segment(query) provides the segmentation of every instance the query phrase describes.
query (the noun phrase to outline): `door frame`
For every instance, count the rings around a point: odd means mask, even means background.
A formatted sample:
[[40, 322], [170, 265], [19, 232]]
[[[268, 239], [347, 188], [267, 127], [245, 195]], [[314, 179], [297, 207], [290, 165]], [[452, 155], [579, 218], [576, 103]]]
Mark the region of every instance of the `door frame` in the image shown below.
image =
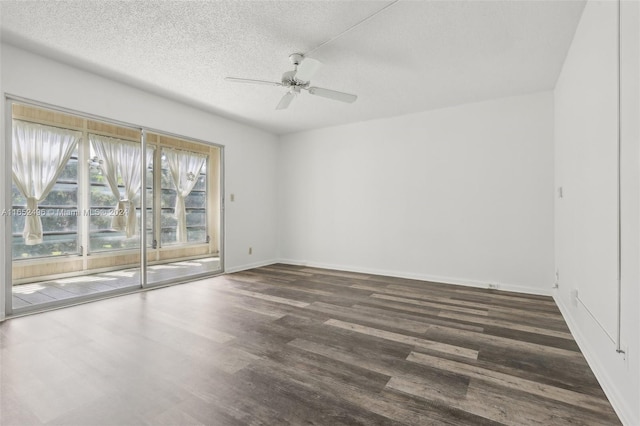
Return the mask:
[[[141, 277], [140, 286], [108, 291], [35, 305], [31, 308], [21, 308], [15, 313], [12, 304], [13, 288], [12, 265], [13, 261], [12, 250], [11, 214], [4, 214], [0, 226], [0, 230], [5, 236], [0, 254], [4, 272], [2, 276], [4, 288], [0, 290], [0, 321], [10, 318], [89, 302], [106, 298], [174, 285], [225, 273], [225, 254], [226, 250], [225, 237], [225, 149], [224, 145], [160, 130], [111, 119], [5, 93], [3, 101], [5, 130], [3, 134], [4, 149], [1, 153], [5, 156], [5, 172], [0, 178], [4, 196], [0, 201], [0, 211], [7, 212], [12, 208], [12, 193], [11, 189], [12, 177], [11, 167], [7, 167], [12, 156], [12, 132], [13, 104], [17, 103], [77, 116], [86, 119], [95, 120], [114, 125], [139, 130], [141, 134], [141, 150], [147, 147], [146, 134], [151, 133], [188, 141], [219, 149], [217, 177], [218, 189], [218, 201], [217, 205], [218, 227], [217, 233], [219, 254], [218, 253], [220, 268], [213, 274], [208, 273], [196, 274], [180, 279], [165, 281], [148, 285], [146, 277], [147, 260], [146, 233], [141, 231], [140, 242], [140, 259]], [[146, 230], [146, 197], [141, 195], [141, 229]], [[143, 176], [142, 183], [146, 182]], [[146, 157], [141, 155], [142, 160]]]

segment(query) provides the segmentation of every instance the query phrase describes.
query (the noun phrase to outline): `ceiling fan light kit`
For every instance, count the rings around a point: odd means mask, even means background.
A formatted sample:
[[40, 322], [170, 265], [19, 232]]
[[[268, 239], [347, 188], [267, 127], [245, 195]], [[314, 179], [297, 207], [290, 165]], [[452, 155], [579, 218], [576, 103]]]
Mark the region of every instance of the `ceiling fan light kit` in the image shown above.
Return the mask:
[[238, 83], [256, 84], [280, 86], [290, 89], [281, 99], [276, 108], [277, 110], [286, 109], [295, 97], [301, 90], [306, 90], [309, 94], [343, 102], [351, 103], [358, 99], [356, 95], [318, 87], [310, 87], [310, 80], [319, 68], [321, 64], [318, 60], [306, 57], [300, 53], [294, 53], [289, 55], [289, 59], [294, 66], [294, 70], [284, 72], [280, 82], [275, 82], [262, 80], [248, 79], [233, 77], [225, 77], [226, 81]]

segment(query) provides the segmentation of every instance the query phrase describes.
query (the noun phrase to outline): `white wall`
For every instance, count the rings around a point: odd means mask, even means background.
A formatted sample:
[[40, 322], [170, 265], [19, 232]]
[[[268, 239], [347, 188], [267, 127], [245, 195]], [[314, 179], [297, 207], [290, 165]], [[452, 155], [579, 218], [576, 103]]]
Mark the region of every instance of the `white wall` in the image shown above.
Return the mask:
[[[226, 270], [235, 270], [258, 264], [271, 263], [277, 256], [276, 170], [278, 138], [273, 135], [134, 88], [51, 60], [2, 43], [0, 47], [1, 67], [0, 92], [103, 117], [224, 145], [225, 167], [226, 212], [224, 253]], [[236, 202], [229, 202], [229, 193], [235, 193]], [[249, 246], [253, 247], [253, 255], [248, 254]], [[2, 144], [6, 143], [2, 131]], [[1, 124], [4, 130], [4, 116]]]
[[289, 135], [282, 138], [279, 157], [280, 211], [280, 258], [286, 262], [482, 286], [494, 283], [505, 289], [550, 294], [554, 279], [553, 258], [553, 98], [550, 92], [509, 98]]
[[555, 298], [582, 350], [617, 412], [626, 425], [640, 425], [639, 317], [638, 313], [640, 258], [639, 243], [640, 239], [638, 119], [640, 115], [638, 85], [639, 66], [638, 2], [622, 1], [622, 96], [621, 100], [622, 132], [622, 184], [621, 189], [622, 211], [622, 277], [621, 341], [627, 357], [616, 353], [618, 301], [617, 297], [618, 253], [617, 166], [618, 109], [617, 72], [617, 2], [591, 2], [585, 8], [555, 90], [555, 126], [556, 186], [563, 186], [564, 198], [556, 200], [556, 265], [560, 272], [559, 288]]

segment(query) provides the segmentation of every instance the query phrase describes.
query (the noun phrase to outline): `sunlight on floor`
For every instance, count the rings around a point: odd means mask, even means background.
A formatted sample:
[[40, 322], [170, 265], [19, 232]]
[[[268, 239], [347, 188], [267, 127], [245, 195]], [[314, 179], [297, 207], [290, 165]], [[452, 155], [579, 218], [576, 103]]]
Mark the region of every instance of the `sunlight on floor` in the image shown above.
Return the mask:
[[26, 285], [22, 285], [14, 287], [13, 292], [13, 293], [20, 294], [31, 294], [38, 291], [46, 288], [46, 287], [39, 284], [24, 284]]
[[[130, 268], [125, 269], [101, 272], [81, 276], [67, 277], [37, 282], [14, 285], [12, 291], [13, 295], [12, 300], [13, 308], [16, 309], [63, 300], [70, 300], [80, 297], [85, 297], [100, 293], [140, 287], [141, 272], [140, 268]], [[187, 260], [179, 262], [149, 266], [147, 271], [149, 275], [148, 283], [168, 282], [185, 279], [192, 275], [221, 272], [220, 258], [203, 258]]]
[[91, 282], [112, 281], [118, 278], [112, 278], [100, 276], [94, 276], [89, 275], [85, 276], [81, 276], [62, 279], [53, 281], [57, 284], [65, 284], [80, 283]]
[[128, 270], [120, 271], [106, 272], [102, 274], [115, 277], [123, 277], [130, 278], [134, 277], [138, 272], [139, 274], [139, 269], [134, 269], [136, 270]]

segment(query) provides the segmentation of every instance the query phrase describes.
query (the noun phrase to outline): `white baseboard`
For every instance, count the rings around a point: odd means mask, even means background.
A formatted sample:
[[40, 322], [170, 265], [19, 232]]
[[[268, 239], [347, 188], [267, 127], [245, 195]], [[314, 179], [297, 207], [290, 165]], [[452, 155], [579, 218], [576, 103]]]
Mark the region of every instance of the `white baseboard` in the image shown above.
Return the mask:
[[232, 273], [246, 270], [265, 266], [271, 265], [279, 262], [276, 260], [264, 260], [266, 261], [254, 262], [256, 263], [247, 264], [236, 266], [229, 268], [225, 268], [224, 273]]
[[[488, 283], [480, 281], [474, 280], [451, 277], [437, 276], [422, 274], [409, 273], [400, 271], [384, 270], [343, 265], [327, 264], [319, 262], [310, 262], [288, 259], [279, 259], [278, 263], [288, 264], [292, 265], [314, 267], [335, 270], [394, 277], [448, 284], [479, 288], [489, 288]], [[496, 285], [498, 290], [537, 295], [552, 296], [552, 289], [547, 290], [533, 287], [521, 286], [505, 283], [491, 282]]]
[[595, 351], [589, 341], [580, 330], [569, 310], [560, 297], [554, 294], [553, 298], [588, 364], [593, 372], [619, 418], [624, 425], [635, 426], [640, 424], [640, 419], [636, 418], [634, 412], [633, 407], [629, 407], [615, 382], [607, 372], [608, 370], [600, 361]]

